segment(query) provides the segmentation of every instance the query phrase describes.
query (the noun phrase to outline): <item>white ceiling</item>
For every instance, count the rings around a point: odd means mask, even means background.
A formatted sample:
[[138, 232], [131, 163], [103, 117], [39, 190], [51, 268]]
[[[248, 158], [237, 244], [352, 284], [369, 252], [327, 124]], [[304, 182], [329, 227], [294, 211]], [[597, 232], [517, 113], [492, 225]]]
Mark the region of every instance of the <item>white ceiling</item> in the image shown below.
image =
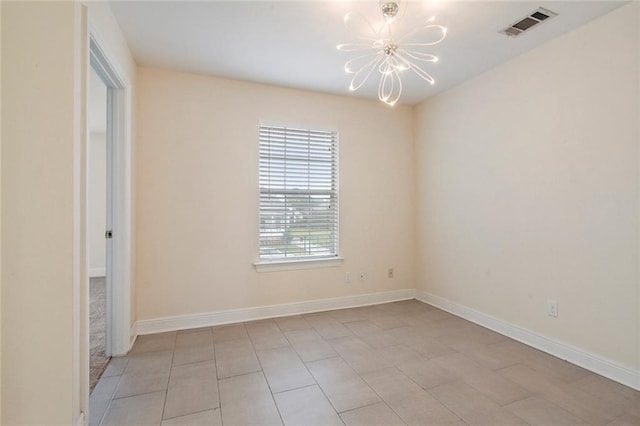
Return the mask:
[[[329, 93], [377, 99], [377, 80], [372, 79], [356, 93], [348, 92], [350, 77], [344, 70], [345, 61], [357, 55], [336, 51], [336, 44], [356, 42], [355, 35], [344, 26], [343, 17], [349, 11], [356, 10], [373, 20], [380, 20], [378, 1], [198, 1], [111, 1], [111, 6], [138, 64], [143, 65]], [[406, 12], [396, 32], [403, 33], [435, 15], [437, 23], [449, 28], [444, 42], [424, 51], [439, 56], [440, 61], [425, 68], [437, 80], [433, 87], [408, 72], [403, 74], [404, 91], [400, 103], [414, 105], [439, 92], [456, 85], [577, 27], [624, 4], [618, 1], [476, 1], [428, 0], [403, 2]], [[557, 13], [557, 17], [543, 23], [517, 38], [508, 38], [498, 32], [542, 6]]]

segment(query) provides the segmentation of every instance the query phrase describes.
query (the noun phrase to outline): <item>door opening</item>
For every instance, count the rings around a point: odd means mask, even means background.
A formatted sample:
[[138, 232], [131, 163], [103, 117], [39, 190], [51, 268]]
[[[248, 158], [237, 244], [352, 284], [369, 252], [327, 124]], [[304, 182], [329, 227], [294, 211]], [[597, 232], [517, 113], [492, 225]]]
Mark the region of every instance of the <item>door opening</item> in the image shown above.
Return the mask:
[[[96, 286], [99, 292], [101, 283], [104, 290], [100, 307], [104, 305], [104, 328], [100, 327], [104, 337], [103, 354], [105, 358], [126, 355], [135, 336], [131, 323], [131, 171], [130, 115], [131, 101], [130, 82], [124, 78], [117, 62], [113, 62], [102, 47], [99, 35], [91, 32], [89, 42], [90, 69], [87, 87], [89, 94], [87, 152], [87, 173], [86, 236], [87, 258], [89, 274], [102, 279]], [[96, 101], [97, 105], [104, 107], [104, 111], [96, 113], [101, 116], [103, 132], [94, 138], [92, 134], [92, 91], [101, 93], [102, 98]], [[89, 296], [84, 302], [90, 304], [85, 311], [89, 313], [85, 318], [87, 331], [91, 329], [92, 303]], [[91, 225], [93, 210], [103, 215], [102, 223]], [[96, 185], [98, 189], [92, 191], [92, 174], [95, 170], [102, 180]], [[87, 294], [91, 295], [92, 278], [88, 278], [89, 287]], [[88, 332], [89, 350], [93, 343]], [[96, 162], [100, 166], [92, 166], [91, 161]], [[101, 270], [100, 260], [105, 266]], [[92, 87], [91, 78], [95, 80]]]
[[87, 221], [89, 276], [89, 342], [90, 392], [94, 388], [98, 380], [106, 368], [111, 354], [111, 296], [112, 275], [109, 267], [111, 247], [105, 237], [111, 222], [111, 199], [109, 182], [111, 175], [110, 153], [111, 147], [108, 141], [111, 135], [107, 125], [108, 119], [108, 88], [92, 66], [89, 76], [88, 128], [89, 132], [87, 151], [88, 193], [88, 206]]

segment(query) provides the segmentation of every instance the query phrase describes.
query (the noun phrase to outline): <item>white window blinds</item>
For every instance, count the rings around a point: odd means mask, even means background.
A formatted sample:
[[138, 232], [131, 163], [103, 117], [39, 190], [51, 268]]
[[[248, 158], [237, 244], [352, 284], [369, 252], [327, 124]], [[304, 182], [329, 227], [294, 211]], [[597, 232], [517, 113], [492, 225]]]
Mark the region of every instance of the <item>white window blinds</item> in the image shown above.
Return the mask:
[[333, 257], [338, 255], [338, 195], [337, 132], [310, 130], [264, 125], [260, 124], [259, 129], [259, 176], [260, 198], [259, 215], [260, 219], [259, 256], [262, 260], [317, 258]]

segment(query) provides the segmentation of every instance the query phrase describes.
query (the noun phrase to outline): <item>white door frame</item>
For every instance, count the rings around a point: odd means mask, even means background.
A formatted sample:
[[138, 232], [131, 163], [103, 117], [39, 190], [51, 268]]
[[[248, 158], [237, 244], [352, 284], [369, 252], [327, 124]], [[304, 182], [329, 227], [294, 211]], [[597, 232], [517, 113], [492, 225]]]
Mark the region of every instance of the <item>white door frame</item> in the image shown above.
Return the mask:
[[91, 66], [107, 86], [107, 209], [107, 228], [113, 232], [113, 239], [107, 239], [106, 254], [106, 276], [107, 280], [106, 293], [107, 308], [106, 329], [106, 347], [107, 355], [125, 355], [129, 350], [132, 338], [130, 330], [131, 246], [131, 146], [128, 135], [131, 123], [129, 119], [130, 115], [128, 99], [130, 95], [130, 85], [121, 76], [117, 68], [101, 44], [97, 33], [90, 31], [89, 53]]

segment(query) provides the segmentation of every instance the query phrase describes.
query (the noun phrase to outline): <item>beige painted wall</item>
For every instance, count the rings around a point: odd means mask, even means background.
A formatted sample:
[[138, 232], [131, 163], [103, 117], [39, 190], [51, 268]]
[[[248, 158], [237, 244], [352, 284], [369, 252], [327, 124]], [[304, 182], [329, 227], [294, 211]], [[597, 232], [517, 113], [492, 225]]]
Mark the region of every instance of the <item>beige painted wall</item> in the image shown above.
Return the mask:
[[2, 166], [1, 156], [2, 148], [2, 101], [1, 103], [2, 93], [1, 89], [2, 85], [2, 75], [1, 71], [2, 67], [2, 52], [1, 54], [2, 46], [2, 2], [0, 2], [0, 423], [2, 418], [2, 340], [2, 321], [1, 323], [2, 315], [2, 255], [2, 234], [1, 230], [2, 220]]
[[2, 2], [2, 115], [2, 276], [2, 424], [74, 424], [78, 414], [78, 395], [74, 392], [77, 368], [73, 362], [77, 356], [77, 342], [74, 338], [74, 311], [82, 247], [76, 244], [83, 239], [74, 220], [81, 198], [76, 179], [82, 127], [81, 99], [78, 90], [81, 81], [82, 9], [78, 3], [68, 2], [41, 3], [21, 2]]
[[[637, 358], [636, 365], [640, 367], [640, 283], [636, 291], [637, 309], [636, 313], [637, 325]], [[637, 84], [640, 89], [640, 30], [638, 30], [636, 39], [637, 39], [636, 51], [638, 66], [637, 71]], [[636, 22], [640, 24], [640, 7], [636, 6]], [[638, 250], [637, 257], [638, 276], [640, 277], [640, 250]], [[640, 187], [640, 170], [637, 174], [639, 189]], [[640, 135], [640, 120], [637, 120], [638, 132]], [[640, 149], [637, 152], [639, 165], [640, 163]], [[640, 241], [640, 225], [638, 228], [638, 238]], [[640, 195], [638, 201], [640, 203]], [[638, 209], [640, 210], [640, 204]]]
[[[86, 153], [84, 144], [86, 128], [85, 97], [86, 73], [88, 69], [87, 10], [78, 2], [2, 2], [2, 88], [2, 105], [3, 123], [11, 123], [2, 127], [2, 146], [2, 215], [2, 237], [1, 252], [2, 312], [2, 424], [75, 424], [81, 411], [87, 412], [88, 372], [88, 332], [86, 328], [87, 298], [85, 227]], [[92, 2], [87, 5], [92, 33], [96, 34], [130, 85], [127, 103], [130, 112], [134, 98], [135, 66], [107, 2]], [[133, 132], [131, 127], [128, 131], [131, 144]], [[47, 362], [43, 362], [42, 353], [47, 353]]]
[[91, 132], [89, 138], [89, 145], [88, 149], [89, 161], [89, 171], [88, 169], [89, 181], [88, 192], [89, 196], [88, 200], [89, 206], [88, 217], [89, 249], [89, 271], [96, 270], [104, 270], [106, 263], [106, 245], [105, 241], [106, 219], [106, 134], [99, 132]]
[[[149, 68], [138, 68], [138, 88], [136, 173], [137, 187], [137, 312], [139, 320], [369, 293], [414, 287], [413, 240], [413, 151], [410, 107], [388, 108], [379, 103]], [[343, 267], [281, 272], [257, 273], [252, 265], [258, 254], [258, 152], [257, 127], [260, 120], [339, 130], [340, 192], [340, 247], [345, 259]], [[369, 277], [362, 283], [357, 281], [356, 271], [365, 271]], [[343, 283], [345, 271], [351, 271], [354, 283]], [[387, 279], [388, 266], [395, 267], [395, 279]]]
[[[638, 3], [632, 3], [419, 105], [415, 112], [417, 191], [418, 284], [423, 290], [633, 368], [640, 368], [639, 290], [638, 260], [639, 252], [639, 80]], [[547, 315], [547, 299], [559, 301], [559, 316], [556, 320]]]

